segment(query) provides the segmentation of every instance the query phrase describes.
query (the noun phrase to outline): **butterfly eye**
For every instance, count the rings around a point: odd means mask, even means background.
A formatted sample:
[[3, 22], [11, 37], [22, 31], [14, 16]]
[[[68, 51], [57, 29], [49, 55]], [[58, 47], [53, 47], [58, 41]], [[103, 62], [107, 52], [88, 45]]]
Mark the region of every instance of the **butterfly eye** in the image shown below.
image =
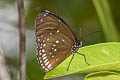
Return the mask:
[[83, 41], [79, 40], [76, 45], [79, 47], [83, 46], [82, 45], [82, 42]]
[[53, 69], [63, 61], [70, 55], [72, 54], [70, 53], [75, 53], [78, 48], [77, 46], [81, 46], [82, 45], [82, 41], [76, 42], [78, 41], [75, 35], [70, 28], [62, 19], [52, 12], [48, 11], [49, 10], [45, 10], [41, 12], [37, 15], [36, 20], [35, 26], [36, 42], [38, 47], [37, 51], [38, 51], [37, 55], [38, 57], [38, 61], [43, 71], [47, 72]]

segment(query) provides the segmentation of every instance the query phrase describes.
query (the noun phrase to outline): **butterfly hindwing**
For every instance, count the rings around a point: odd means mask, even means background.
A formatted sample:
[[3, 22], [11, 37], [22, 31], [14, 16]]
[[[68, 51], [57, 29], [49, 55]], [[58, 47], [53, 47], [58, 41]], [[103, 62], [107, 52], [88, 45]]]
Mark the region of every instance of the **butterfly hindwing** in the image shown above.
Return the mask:
[[66, 23], [60, 18], [55, 15], [54, 13], [48, 11], [44, 11], [40, 13], [39, 13], [36, 18], [36, 30], [35, 32], [36, 36], [36, 40], [38, 48], [37, 47], [38, 52], [37, 57], [38, 55], [38, 60], [42, 69], [46, 72], [47, 72], [54, 68], [59, 64], [71, 54], [71, 48], [74, 44], [76, 42], [76, 38], [72, 32], [68, 27]]

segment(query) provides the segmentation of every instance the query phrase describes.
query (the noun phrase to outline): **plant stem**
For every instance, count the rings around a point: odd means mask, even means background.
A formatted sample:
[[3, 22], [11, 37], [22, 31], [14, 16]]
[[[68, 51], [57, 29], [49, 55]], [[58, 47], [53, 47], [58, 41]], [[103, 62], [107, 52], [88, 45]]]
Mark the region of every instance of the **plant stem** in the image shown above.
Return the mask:
[[5, 56], [4, 58], [3, 52], [2, 54], [0, 50], [0, 80], [11, 80], [10, 75], [7, 70], [7, 66], [5, 60]]
[[113, 19], [110, 9], [108, 2], [108, 0], [93, 0], [93, 3], [95, 7], [98, 14], [98, 16], [100, 20], [102, 27], [106, 40], [107, 41], [120, 41], [117, 29], [116, 30], [116, 26]]
[[18, 11], [19, 17], [19, 25], [18, 23], [19, 31], [20, 41], [19, 46], [20, 50], [19, 48], [19, 57], [20, 71], [20, 80], [26, 80], [26, 71], [25, 66], [26, 68], [25, 55], [25, 36], [24, 23], [24, 4], [23, 0], [17, 0]]

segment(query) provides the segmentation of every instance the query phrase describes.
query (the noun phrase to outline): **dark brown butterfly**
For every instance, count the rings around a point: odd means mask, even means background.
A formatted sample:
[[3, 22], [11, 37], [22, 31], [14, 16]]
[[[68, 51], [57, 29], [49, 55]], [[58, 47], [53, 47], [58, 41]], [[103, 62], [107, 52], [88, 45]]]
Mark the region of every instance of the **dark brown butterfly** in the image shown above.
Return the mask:
[[[77, 53], [84, 56], [85, 60], [86, 63], [88, 64], [86, 60], [85, 55], [77, 52], [78, 48], [80, 48], [82, 44], [82, 41], [78, 41], [75, 35], [70, 28], [62, 19], [52, 12], [48, 11], [49, 10], [45, 10], [41, 12], [37, 15], [36, 20], [35, 28], [36, 28], [35, 32], [36, 38], [36, 42], [38, 47], [37, 50], [38, 51], [37, 56], [38, 61], [42, 69], [46, 72], [47, 72], [54, 68], [67, 58], [69, 55], [73, 54], [73, 56], [69, 64], [70, 65], [71, 62], [73, 58], [75, 53]], [[69, 69], [69, 66], [68, 67], [67, 69]]]

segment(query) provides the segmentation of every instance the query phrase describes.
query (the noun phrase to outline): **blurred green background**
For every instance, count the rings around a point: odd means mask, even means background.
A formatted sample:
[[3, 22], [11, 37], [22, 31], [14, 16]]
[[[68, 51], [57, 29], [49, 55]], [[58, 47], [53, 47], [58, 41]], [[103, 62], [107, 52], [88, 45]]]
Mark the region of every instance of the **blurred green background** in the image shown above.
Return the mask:
[[[45, 74], [43, 71], [42, 72], [38, 63], [37, 65], [36, 54], [36, 48], [34, 32], [34, 27], [35, 19], [36, 15], [42, 10], [44, 10], [46, 9], [51, 11], [55, 13], [59, 16], [70, 26], [77, 36], [77, 37], [79, 40], [83, 40], [83, 45], [85, 46], [93, 44], [111, 41], [119, 41], [120, 21], [120, 0], [95, 0], [48, 0], [24, 0], [25, 10], [25, 21], [26, 35], [26, 40], [27, 46], [26, 44], [27, 52], [26, 58], [27, 62], [27, 79], [30, 80], [43, 80], [43, 78]], [[17, 80], [18, 78], [18, 67], [19, 69], [18, 62], [18, 58], [19, 42], [19, 37], [17, 25], [18, 25], [18, 14], [17, 9], [16, 0], [0, 0], [0, 46], [3, 51], [6, 58], [7, 62], [12, 78], [12, 80]], [[80, 74], [67, 76], [53, 79], [50, 80], [83, 80], [83, 78], [87, 73], [83, 74]], [[112, 29], [110, 28], [113, 32], [106, 32], [106, 28], [109, 29], [109, 24], [107, 28], [105, 24], [104, 26], [104, 22], [105, 19], [106, 21], [105, 23], [110, 24], [114, 23], [113, 24]], [[107, 13], [104, 3], [107, 3], [104, 1], [107, 1], [110, 10]], [[101, 6], [103, 11], [100, 11], [98, 7], [100, 7], [99, 6], [96, 1], [98, 1]], [[101, 19], [102, 15], [101, 17], [102, 12], [104, 14], [105, 18], [104, 17]], [[110, 14], [110, 16], [113, 17], [109, 19], [109, 16], [106, 14]], [[112, 19], [112, 22], [109, 23], [109, 20]], [[110, 40], [105, 37], [110, 37], [111, 40]], [[116, 32], [113, 36], [111, 35], [113, 33]], [[111, 33], [110, 36], [109, 33], [110, 33]], [[104, 19], [103, 21], [101, 20]], [[81, 28], [81, 33], [80, 31]], [[115, 38], [113, 37], [116, 36]]]
[[[85, 39], [85, 35], [92, 33], [92, 32], [101, 31], [101, 26], [99, 22], [99, 20], [97, 16], [96, 11], [93, 5], [91, 0], [76, 0], [72, 1], [74, 0], [69, 1], [65, 0], [49, 0], [51, 1], [47, 0], [48, 1], [42, 0], [37, 0], [35, 1], [31, 1], [30, 4], [29, 8], [27, 9], [26, 18], [26, 25], [30, 27], [29, 28], [33, 29], [34, 23], [35, 18], [38, 13], [42, 10], [46, 10], [45, 9], [52, 11], [58, 15], [58, 16], [62, 17], [65, 22], [69, 25], [76, 34], [78, 37], [79, 40], [81, 35], [83, 39]], [[92, 43], [104, 42], [104, 37], [100, 36], [101, 37], [103, 37], [99, 39], [92, 42], [91, 40], [91, 44]], [[81, 33], [83, 34], [80, 34], [80, 27], [81, 29]], [[99, 35], [101, 34], [99, 33], [98, 33]], [[89, 42], [88, 44], [90, 44]]]

